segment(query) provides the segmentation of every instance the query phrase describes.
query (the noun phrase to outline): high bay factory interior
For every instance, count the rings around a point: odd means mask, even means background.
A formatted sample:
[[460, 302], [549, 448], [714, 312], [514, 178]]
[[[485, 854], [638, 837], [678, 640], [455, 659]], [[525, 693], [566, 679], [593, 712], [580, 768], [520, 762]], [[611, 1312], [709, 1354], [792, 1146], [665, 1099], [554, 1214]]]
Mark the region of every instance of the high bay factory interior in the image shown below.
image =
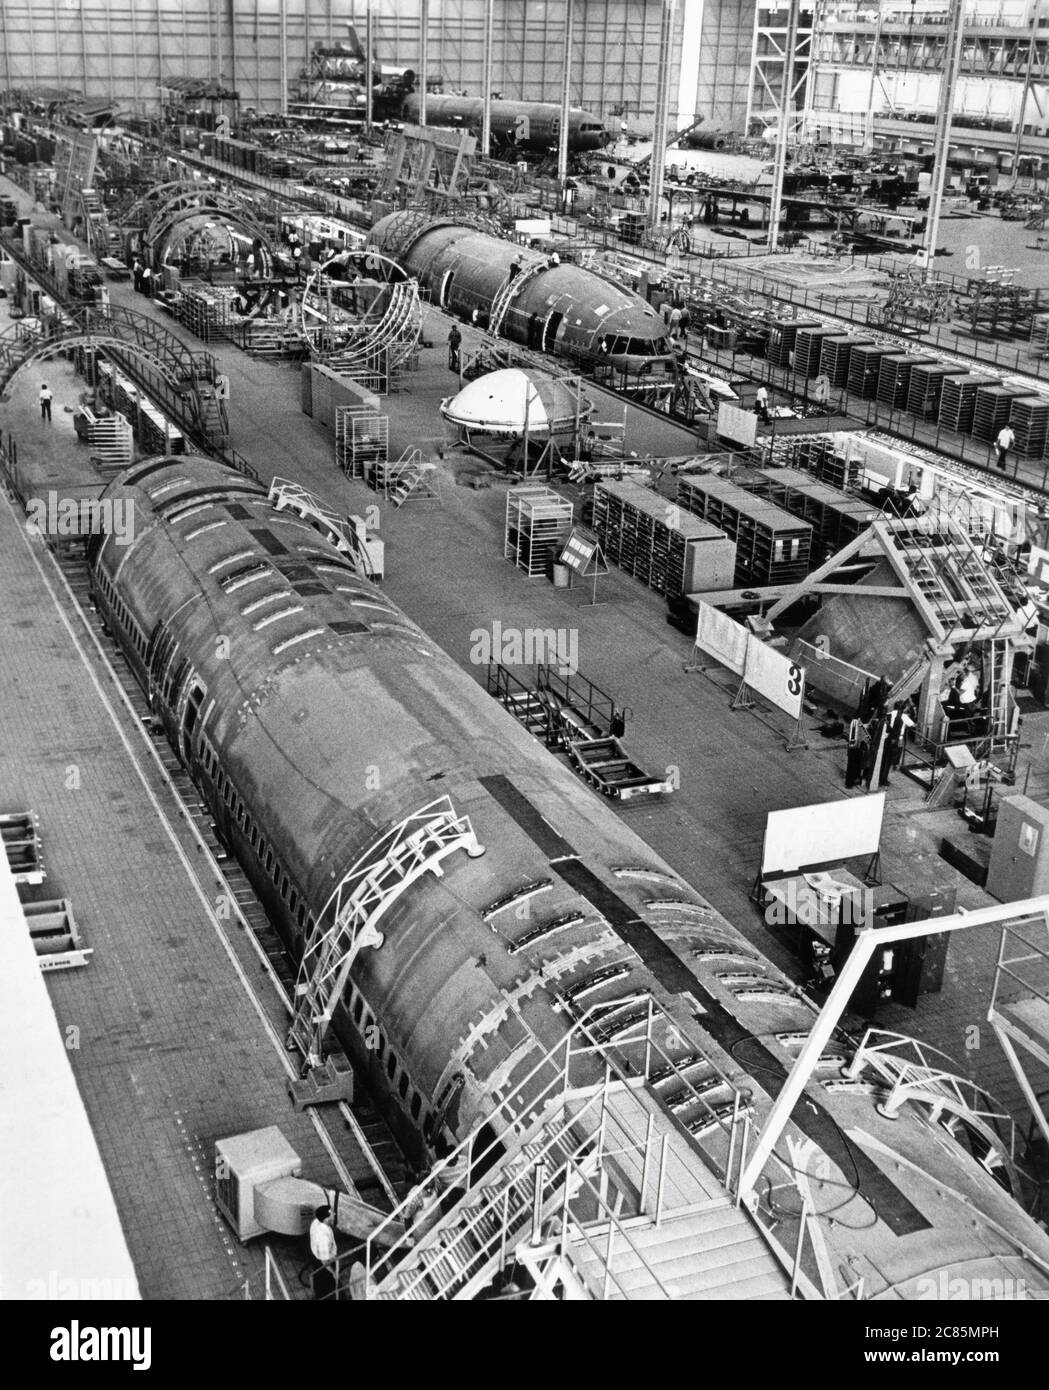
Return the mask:
[[1049, 1287], [1049, 0], [84, 0], [5, 0], [0, 7], [0, 996], [0, 1298], [226, 1301], [1040, 1301]]

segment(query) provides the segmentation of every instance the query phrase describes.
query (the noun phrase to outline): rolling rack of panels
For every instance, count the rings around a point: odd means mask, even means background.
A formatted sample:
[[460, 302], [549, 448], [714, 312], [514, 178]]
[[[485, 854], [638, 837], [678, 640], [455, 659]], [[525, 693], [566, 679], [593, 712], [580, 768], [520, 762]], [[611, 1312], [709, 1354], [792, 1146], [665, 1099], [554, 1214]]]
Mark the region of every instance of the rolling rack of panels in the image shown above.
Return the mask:
[[593, 528], [600, 539], [605, 558], [663, 596], [673, 596], [693, 591], [700, 582], [698, 575], [705, 556], [699, 553], [708, 542], [725, 542], [726, 538], [719, 528], [683, 514], [663, 496], [630, 480], [618, 481], [607, 480], [597, 483], [594, 491]]
[[850, 393], [862, 399], [875, 399], [878, 395], [881, 359], [889, 354], [889, 350], [885, 345], [871, 344], [854, 344], [850, 354], [847, 386]]
[[830, 328], [826, 325], [799, 328], [796, 335], [793, 364], [796, 374], [808, 377], [819, 375], [822, 346], [823, 342], [830, 334]]
[[836, 551], [863, 533], [878, 516], [878, 511], [859, 498], [850, 496], [815, 479], [811, 475], [789, 467], [767, 467], [735, 479], [745, 490], [770, 501], [812, 525], [815, 538], [826, 548]]
[[686, 510], [717, 527], [737, 543], [735, 586], [788, 584], [803, 580], [809, 571], [812, 545], [812, 526], [772, 503], [749, 493], [742, 488], [719, 477], [679, 478], [678, 501]]
[[906, 409], [908, 405], [910, 383], [912, 371], [919, 366], [935, 364], [933, 359], [900, 354], [889, 353], [881, 358], [879, 366], [877, 400], [891, 409]]
[[126, 377], [109, 361], [102, 360], [97, 363], [98, 384], [102, 395], [112, 409], [129, 421], [145, 454], [176, 454], [185, 452], [185, 439], [181, 431]]
[[1000, 429], [1008, 423], [1013, 402], [1026, 394], [1022, 389], [1012, 388], [996, 383], [995, 385], [979, 387], [976, 392], [971, 432], [973, 437], [989, 444], [993, 443]]
[[1011, 403], [1009, 422], [1015, 433], [1014, 450], [1020, 457], [1027, 459], [1039, 459], [1046, 457], [1049, 444], [1049, 398], [1035, 395], [1017, 397]]
[[369, 406], [336, 407], [335, 420], [335, 454], [337, 466], [351, 478], [367, 480], [375, 469], [388, 463], [389, 416], [373, 412]]
[[862, 468], [858, 457], [848, 449], [845, 443], [828, 435], [799, 435], [783, 437], [777, 440], [773, 453], [773, 461], [777, 466], [796, 467], [814, 475], [818, 480], [844, 493], [860, 486]]
[[938, 421], [941, 426], [959, 433], [971, 433], [977, 394], [978, 389], [995, 387], [999, 384], [997, 378], [970, 373], [965, 375], [945, 377], [942, 383]]
[[803, 330], [821, 331], [822, 326], [815, 321], [791, 319], [774, 320], [770, 325], [766, 356], [770, 364], [789, 369], [795, 351], [798, 335]]
[[963, 369], [945, 363], [922, 363], [914, 366], [911, 371], [907, 402], [908, 411], [924, 420], [933, 421], [938, 420], [943, 389], [947, 378], [963, 379], [966, 375]]
[[551, 563], [561, 552], [572, 530], [573, 518], [573, 504], [551, 489], [541, 485], [525, 485], [509, 489], [506, 499], [504, 545], [504, 557], [510, 560], [529, 577], [545, 576]]
[[828, 377], [832, 388], [847, 388], [849, 381], [849, 372], [852, 354], [856, 348], [864, 348], [874, 346], [869, 340], [859, 339], [846, 334], [833, 334], [823, 338], [820, 350], [819, 373]]

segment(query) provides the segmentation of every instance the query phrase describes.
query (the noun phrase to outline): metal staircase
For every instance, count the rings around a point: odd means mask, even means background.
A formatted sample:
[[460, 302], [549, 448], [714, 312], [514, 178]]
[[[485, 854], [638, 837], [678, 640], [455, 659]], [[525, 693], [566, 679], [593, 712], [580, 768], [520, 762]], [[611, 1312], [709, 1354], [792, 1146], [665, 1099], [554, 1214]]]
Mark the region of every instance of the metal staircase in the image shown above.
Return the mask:
[[[381, 1228], [365, 1246], [366, 1297], [385, 1300], [466, 1300], [478, 1296], [499, 1272], [516, 1262], [532, 1274], [531, 1298], [612, 1299], [789, 1298], [792, 1287], [761, 1226], [730, 1197], [737, 1161], [743, 1161], [751, 1107], [708, 1057], [690, 1051], [676, 1058], [666, 1049], [677, 1035], [669, 1016], [647, 995], [639, 1012], [611, 1032], [607, 1026], [609, 1005], [594, 1004], [577, 1016], [563, 1040], [553, 1046], [515, 1086], [506, 1088], [484, 1127], [499, 1137], [483, 1141], [476, 1131], [434, 1169], [390, 1220], [403, 1222], [406, 1234], [387, 1243]], [[695, 1132], [713, 1130], [721, 1152], [725, 1178], [709, 1166], [659, 1092], [663, 1085], [673, 1097], [692, 1086], [690, 1076], [709, 1071], [729, 1101], [724, 1114], [696, 1087], [693, 1104], [709, 1111], [707, 1125], [688, 1125]]]
[[448, 796], [428, 804], [382, 833], [365, 851], [341, 881], [311, 926], [298, 971], [295, 994], [296, 1008], [289, 1030], [288, 1045], [301, 1051], [311, 1069], [323, 1064], [324, 1039], [335, 1009], [342, 998], [354, 959], [363, 947], [381, 948], [384, 938], [376, 926], [393, 903], [426, 872], [442, 878], [441, 861], [461, 848], [472, 858], [484, 854], [468, 818], [457, 814]]
[[440, 500], [436, 463], [423, 460], [420, 449], [406, 449], [399, 459], [392, 461], [376, 461], [373, 472], [373, 483], [376, 489], [382, 491], [395, 508], [399, 508], [406, 500]]
[[493, 300], [489, 315], [488, 332], [494, 337], [499, 336], [509, 307], [521, 288], [549, 266], [545, 259], [538, 259], [527, 263], [514, 277], [507, 277], [499, 287]]
[[328, 507], [314, 494], [293, 481], [275, 476], [270, 485], [268, 499], [279, 510], [289, 509], [304, 519], [353, 561], [358, 572], [364, 578], [374, 581], [375, 575], [370, 556], [358, 536], [356, 528]]

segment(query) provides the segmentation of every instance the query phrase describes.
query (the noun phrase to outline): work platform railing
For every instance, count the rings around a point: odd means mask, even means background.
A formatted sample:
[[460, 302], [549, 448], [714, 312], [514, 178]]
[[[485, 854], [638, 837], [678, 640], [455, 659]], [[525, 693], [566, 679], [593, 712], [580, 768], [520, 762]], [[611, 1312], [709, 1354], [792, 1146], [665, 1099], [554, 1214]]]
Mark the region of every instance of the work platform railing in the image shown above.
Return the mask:
[[[1046, 1093], [1037, 1089], [1044, 1081], [1044, 1069], [1049, 1067], [1049, 914], [1049, 910], [1003, 923], [988, 1017], [1031, 1112], [1033, 1122], [1045, 1143], [1049, 1145], [1049, 1114], [1046, 1107]], [[1039, 1066], [1042, 1080], [1024, 1065], [1018, 1052], [1018, 1046]]]
[[[483, 1136], [480, 1125], [433, 1169], [389, 1219], [404, 1221], [405, 1235], [382, 1249], [382, 1226], [367, 1244], [364, 1257], [368, 1298], [470, 1299], [512, 1260], [524, 1262], [542, 1285], [541, 1256], [554, 1264], [566, 1297], [626, 1297], [622, 1283], [624, 1263], [650, 1281], [653, 1298], [675, 1296], [637, 1239], [637, 1231], [681, 1213], [699, 1181], [720, 1195], [706, 1205], [740, 1206], [739, 1181], [754, 1132], [751, 1095], [736, 1084], [708, 1053], [698, 1051], [666, 1010], [643, 992], [609, 1004], [595, 1004], [577, 1014], [567, 1032], [486, 1115]], [[813, 1299], [823, 1297], [811, 1241], [795, 1238], [795, 1224], [780, 1211], [763, 1214], [748, 1203], [749, 1220], [793, 1290]], [[793, 1168], [773, 1154], [776, 1172], [793, 1184]], [[581, 1251], [589, 1252], [595, 1266], [584, 1279], [578, 1268]]]
[[[630, 1150], [641, 1162], [630, 1215], [662, 1218], [669, 1142], [664, 1134], [657, 1150], [650, 1111], [633, 1092], [660, 1077], [674, 1077], [691, 1096], [704, 1121], [704, 1132], [718, 1131], [728, 1168], [738, 1168], [749, 1099], [706, 1056], [702, 1060], [717, 1078], [722, 1104], [715, 1106], [690, 1081], [686, 1070], [698, 1060], [694, 1052], [675, 1060], [664, 1042], [679, 1036], [675, 1021], [647, 995], [641, 995], [613, 1004], [592, 1004], [486, 1118], [493, 1138], [484, 1143], [476, 1130], [436, 1166], [389, 1221], [404, 1220], [406, 1236], [383, 1250], [381, 1225], [365, 1248], [369, 1296], [441, 1298], [466, 1296], [504, 1263], [520, 1239], [541, 1236], [546, 1222], [556, 1215], [564, 1240], [571, 1221], [574, 1239], [583, 1216], [579, 1209], [587, 1198], [597, 1203], [585, 1216], [610, 1222], [612, 1255], [617, 1241], [646, 1266], [623, 1224], [622, 1206], [609, 1199], [609, 1164], [616, 1158], [622, 1166]], [[608, 1141], [613, 1090], [641, 1125], [642, 1141], [613, 1150]], [[487, 1174], [446, 1215], [447, 1195], [473, 1171]], [[439, 1238], [441, 1254], [428, 1262], [419, 1255]], [[625, 1020], [623, 1010], [639, 1005]], [[614, 1281], [614, 1261], [607, 1274]]]
[[877, 1108], [884, 1117], [894, 1120], [907, 1101], [927, 1109], [931, 1119], [951, 1131], [961, 1123], [977, 1141], [977, 1159], [991, 1174], [1003, 1169], [1014, 1195], [1020, 1196], [1021, 1178], [1019, 1144], [1015, 1123], [1004, 1107], [977, 1083], [950, 1070], [951, 1059], [937, 1049], [910, 1036], [876, 1028], [869, 1028], [843, 1072], [847, 1081], [856, 1081], [866, 1072], [872, 1072], [881, 1079], [887, 1089]]

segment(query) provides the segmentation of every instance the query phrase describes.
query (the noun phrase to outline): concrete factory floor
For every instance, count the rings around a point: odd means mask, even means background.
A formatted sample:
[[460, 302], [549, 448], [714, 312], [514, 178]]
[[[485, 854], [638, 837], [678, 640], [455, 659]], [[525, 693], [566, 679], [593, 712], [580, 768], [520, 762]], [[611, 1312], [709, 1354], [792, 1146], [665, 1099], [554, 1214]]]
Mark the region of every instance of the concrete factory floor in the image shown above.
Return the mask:
[[[822, 738], [808, 718], [809, 748], [786, 752], [782, 716], [730, 710], [733, 685], [727, 673], [685, 674], [691, 640], [666, 624], [663, 600], [617, 570], [598, 581], [598, 606], [589, 606], [590, 584], [565, 591], [516, 571], [502, 555], [505, 482], [478, 461], [453, 450], [440, 465], [441, 499], [394, 507], [335, 468], [333, 438], [300, 411], [300, 369], [252, 360], [231, 345], [208, 344], [231, 380], [231, 442], [265, 480], [276, 473], [307, 485], [343, 514], [378, 506], [386, 551], [385, 591], [481, 683], [486, 669], [469, 661], [477, 628], [566, 628], [578, 634], [580, 670], [632, 710], [623, 742], [646, 770], [680, 769], [680, 788], [662, 802], [625, 807], [623, 818], [759, 947], [797, 980], [807, 973], [749, 900], [768, 811], [854, 795], [843, 788], [844, 744]], [[39, 809], [46, 838], [49, 820], [65, 826], [71, 858], [67, 889], [76, 901], [92, 894], [101, 924], [108, 895], [141, 894], [143, 880], [158, 886], [182, 873], [162, 835], [150, 835], [154, 864], [123, 862], [132, 850], [104, 798], [88, 813], [51, 807], [47, 767], [70, 760], [54, 749], [110, 739], [86, 726], [83, 702], [67, 702], [46, 666], [31, 666], [6, 703], [40, 701], [41, 715], [4, 739], [3, 757], [18, 757], [18, 801]], [[977, 929], [952, 939], [943, 993], [923, 997], [914, 1012], [895, 1006], [879, 1012], [878, 1025], [914, 1034], [951, 1054], [959, 1069], [996, 1094], [1026, 1130], [1028, 1113], [986, 1018], [999, 932]], [[115, 940], [88, 971], [58, 982], [58, 1000], [92, 990], [91, 971], [130, 969], [125, 952], [138, 951], [143, 990], [170, 1047], [155, 1047], [156, 1085], [120, 1092], [128, 1116], [155, 1111], [170, 1064], [187, 1071], [176, 1041], [188, 1030], [200, 1067], [221, 1067], [232, 1049], [264, 1049], [251, 1041], [259, 1026], [244, 1003], [213, 1038], [199, 1019], [178, 1014], [194, 990], [166, 990], [159, 960], [177, 972], [182, 946], [166, 946], [160, 958], [142, 942]], [[890, 785], [882, 849], [882, 877], [910, 895], [938, 886], [956, 890], [959, 905], [975, 908], [992, 900], [938, 857], [939, 838], [966, 833], [955, 812], [925, 812], [918, 786], [897, 774]], [[457, 385], [445, 362], [449, 319], [428, 308], [421, 364], [406, 391], [388, 398], [391, 458], [410, 445], [431, 453], [446, 436], [436, 407]], [[68, 367], [48, 365], [46, 377], [57, 393], [54, 426], [41, 425], [35, 399], [43, 371], [36, 365], [19, 374], [0, 413], [0, 426], [61, 477], [73, 478], [60, 461], [86, 458], [63, 408], [84, 388]], [[86, 1096], [104, 1085], [110, 1067], [121, 1065], [126, 1083], [133, 1070], [120, 1057], [127, 1020], [98, 1018], [100, 1045], [74, 1060]], [[628, 417], [627, 448], [654, 455], [692, 451], [691, 433], [632, 409]], [[227, 970], [198, 904], [170, 935], [193, 941], [194, 977]], [[1024, 722], [1019, 781], [1031, 769], [1033, 795], [1044, 790], [1049, 712], [1037, 712]], [[13, 626], [38, 599], [5, 583], [1, 617], [9, 646], [23, 639]], [[113, 284], [111, 300], [155, 317], [200, 350], [201, 345], [127, 285]], [[223, 1113], [208, 1120], [208, 1133], [247, 1127], [221, 1104], [225, 1093], [203, 1078], [198, 1087]], [[186, 1185], [196, 1182], [202, 1155], [187, 1143], [178, 1159]], [[125, 785], [120, 812], [129, 827], [149, 819]], [[114, 1160], [113, 1188], [136, 1182], [133, 1154]], [[132, 1220], [157, 1224], [156, 1215], [125, 1203]], [[61, 660], [65, 636], [52, 632], [50, 661]], [[197, 956], [197, 939], [212, 943], [207, 964]], [[22, 191], [0, 179], [2, 191], [28, 204]], [[203, 1211], [211, 1198], [199, 1184], [193, 1199]], [[181, 1106], [168, 1104], [163, 1121], [169, 1128]], [[138, 920], [151, 910], [135, 897]], [[478, 473], [492, 486], [472, 486]], [[96, 840], [85, 844], [88, 823]]]

